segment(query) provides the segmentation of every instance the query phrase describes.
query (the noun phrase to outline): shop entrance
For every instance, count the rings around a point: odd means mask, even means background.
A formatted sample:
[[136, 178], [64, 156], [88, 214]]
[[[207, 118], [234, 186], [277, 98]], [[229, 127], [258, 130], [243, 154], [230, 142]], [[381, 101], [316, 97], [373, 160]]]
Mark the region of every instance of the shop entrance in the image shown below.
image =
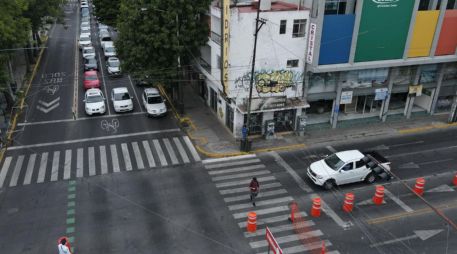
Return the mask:
[[[255, 134], [261, 134], [262, 132], [263, 113], [252, 113], [250, 116], [250, 135]], [[248, 123], [247, 122], [247, 114], [245, 114], [243, 115], [244, 119], [244, 124]]]
[[279, 132], [292, 131], [294, 130], [295, 117], [296, 111], [295, 109], [290, 109], [292, 110], [288, 110], [278, 111], [274, 112], [275, 130], [275, 132]]

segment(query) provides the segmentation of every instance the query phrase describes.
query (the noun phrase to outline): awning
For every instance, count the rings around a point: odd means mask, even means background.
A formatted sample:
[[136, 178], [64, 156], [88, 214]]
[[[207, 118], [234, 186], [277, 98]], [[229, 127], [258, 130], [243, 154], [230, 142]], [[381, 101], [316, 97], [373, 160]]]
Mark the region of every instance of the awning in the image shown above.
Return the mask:
[[[287, 110], [301, 108], [309, 108], [310, 106], [306, 100], [302, 98], [296, 98], [274, 97], [269, 97], [267, 98], [253, 98], [251, 101], [251, 113], [269, 112]], [[244, 103], [237, 106], [238, 110], [243, 114], [247, 114], [247, 98]]]

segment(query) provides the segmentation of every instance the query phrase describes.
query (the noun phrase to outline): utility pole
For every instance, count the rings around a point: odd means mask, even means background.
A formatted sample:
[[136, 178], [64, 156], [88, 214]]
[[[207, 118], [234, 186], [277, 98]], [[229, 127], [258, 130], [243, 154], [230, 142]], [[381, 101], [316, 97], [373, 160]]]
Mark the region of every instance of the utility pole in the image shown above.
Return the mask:
[[182, 82], [180, 78], [181, 76], [181, 61], [179, 51], [179, 40], [180, 36], [179, 31], [179, 16], [177, 12], [176, 15], [176, 28], [178, 43], [178, 49], [177, 68], [177, 73], [178, 95], [178, 109], [180, 114], [183, 114], [184, 112], [183, 93], [183, 91]]
[[[254, 38], [254, 43], [253, 54], [252, 65], [250, 81], [249, 91], [249, 95], [247, 109], [247, 120], [246, 122], [247, 134], [245, 138], [243, 138], [242, 142], [245, 142], [243, 146], [245, 151], [249, 151], [250, 150], [249, 139], [249, 135], [251, 131], [251, 125], [250, 127], [251, 121], [251, 106], [252, 94], [254, 79], [255, 64], [256, 56], [256, 49], [257, 45], [258, 33], [263, 25], [265, 24], [265, 20], [259, 18], [260, 13], [261, 1], [261, 0], [258, 1], [258, 6], [257, 10], [255, 31]], [[260, 27], [259, 25], [260, 22]]]

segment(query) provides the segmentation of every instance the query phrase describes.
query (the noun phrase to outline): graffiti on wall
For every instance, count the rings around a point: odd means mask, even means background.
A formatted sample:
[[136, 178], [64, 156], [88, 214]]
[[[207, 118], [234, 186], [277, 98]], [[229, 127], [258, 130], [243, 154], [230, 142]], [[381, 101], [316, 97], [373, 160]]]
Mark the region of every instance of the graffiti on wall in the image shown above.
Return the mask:
[[[291, 87], [298, 86], [303, 80], [303, 73], [289, 70], [263, 70], [255, 72], [255, 86], [257, 93], [283, 93], [286, 89]], [[235, 80], [235, 88], [239, 89], [242, 88], [249, 89], [249, 84], [251, 76], [249, 71], [242, 76]]]

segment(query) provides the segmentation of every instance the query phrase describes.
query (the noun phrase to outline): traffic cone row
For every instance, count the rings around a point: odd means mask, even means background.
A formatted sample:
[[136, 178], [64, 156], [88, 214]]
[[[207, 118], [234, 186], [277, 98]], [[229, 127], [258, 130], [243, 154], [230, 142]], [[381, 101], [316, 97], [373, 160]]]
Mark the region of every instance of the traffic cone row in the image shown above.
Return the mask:
[[352, 193], [346, 193], [345, 198], [343, 205], [343, 211], [348, 212], [352, 212], [354, 203], [354, 194]]
[[426, 180], [422, 177], [416, 179], [416, 183], [414, 187], [414, 191], [417, 195], [422, 196], [424, 192], [425, 181]]
[[376, 188], [375, 194], [372, 199], [374, 204], [379, 205], [381, 205], [383, 203], [384, 197], [384, 186], [380, 185], [377, 185]]

